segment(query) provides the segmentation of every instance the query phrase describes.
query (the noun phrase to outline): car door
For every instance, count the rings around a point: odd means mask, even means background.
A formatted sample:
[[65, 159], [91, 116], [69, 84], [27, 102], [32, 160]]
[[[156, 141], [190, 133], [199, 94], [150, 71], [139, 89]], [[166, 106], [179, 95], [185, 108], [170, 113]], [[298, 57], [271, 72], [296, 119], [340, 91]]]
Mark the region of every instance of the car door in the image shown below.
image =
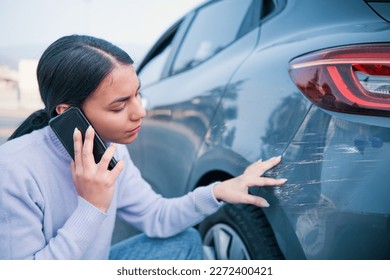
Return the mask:
[[151, 50], [139, 67], [138, 72], [142, 85], [141, 92], [147, 111], [147, 116], [144, 120], [137, 144], [129, 147], [132, 156], [135, 162], [140, 168], [145, 179], [158, 191], [169, 197], [181, 195], [188, 191], [186, 186], [193, 162], [213, 119], [214, 113], [233, 73], [254, 48], [259, 34], [255, 29], [259, 18], [261, 2], [257, 0], [227, 1], [212, 1], [192, 12], [170, 28]]

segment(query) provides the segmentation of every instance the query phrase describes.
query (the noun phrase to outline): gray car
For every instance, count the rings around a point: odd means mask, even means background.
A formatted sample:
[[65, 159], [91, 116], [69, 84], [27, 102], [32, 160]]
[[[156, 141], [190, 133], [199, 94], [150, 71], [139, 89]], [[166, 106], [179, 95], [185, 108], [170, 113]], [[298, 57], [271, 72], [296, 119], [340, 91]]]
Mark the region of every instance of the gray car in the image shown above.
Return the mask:
[[129, 146], [130, 154], [146, 180], [159, 192], [168, 197], [180, 196], [199, 186], [239, 175], [250, 162], [283, 154], [282, 163], [266, 175], [289, 179], [285, 186], [255, 188], [252, 193], [265, 197], [271, 204], [270, 208], [262, 209], [247, 205], [226, 205], [217, 213], [197, 226], [203, 237], [205, 256], [211, 259], [390, 259], [390, 1], [337, 0], [226, 0], [208, 2], [190, 12], [165, 32], [138, 66], [138, 73], [142, 83], [142, 95], [148, 112], [137, 141]]

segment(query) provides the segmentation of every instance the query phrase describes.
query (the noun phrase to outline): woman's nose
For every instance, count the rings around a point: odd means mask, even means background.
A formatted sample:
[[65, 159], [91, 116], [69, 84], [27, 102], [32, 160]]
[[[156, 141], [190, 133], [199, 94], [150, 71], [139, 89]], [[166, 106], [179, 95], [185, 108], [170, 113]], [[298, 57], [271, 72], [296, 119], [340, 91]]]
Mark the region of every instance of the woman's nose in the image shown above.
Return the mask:
[[141, 101], [142, 100], [137, 100], [134, 105], [131, 111], [130, 112], [130, 118], [133, 120], [138, 120], [144, 118], [146, 115], [146, 111]]

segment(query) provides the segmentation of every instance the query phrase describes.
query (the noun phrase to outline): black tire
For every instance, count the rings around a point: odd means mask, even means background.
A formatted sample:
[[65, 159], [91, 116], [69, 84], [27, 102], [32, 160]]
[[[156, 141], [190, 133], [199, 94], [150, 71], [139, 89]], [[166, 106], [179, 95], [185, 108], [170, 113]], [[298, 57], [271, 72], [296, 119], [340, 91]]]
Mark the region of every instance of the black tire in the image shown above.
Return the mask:
[[264, 259], [268, 260], [275, 259], [284, 259], [276, 241], [272, 230], [261, 208], [250, 205], [238, 204], [239, 205], [226, 204], [217, 212], [203, 221], [198, 227], [198, 229], [202, 237], [206, 259]]

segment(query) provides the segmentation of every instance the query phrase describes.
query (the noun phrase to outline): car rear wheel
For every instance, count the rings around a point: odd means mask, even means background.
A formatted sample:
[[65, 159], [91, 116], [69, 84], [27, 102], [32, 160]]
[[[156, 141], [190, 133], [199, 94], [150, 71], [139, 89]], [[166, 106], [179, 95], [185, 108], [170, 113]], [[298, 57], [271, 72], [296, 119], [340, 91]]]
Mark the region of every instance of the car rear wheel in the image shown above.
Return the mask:
[[282, 259], [284, 258], [279, 248], [271, 228], [261, 208], [250, 205], [238, 204], [239, 205], [226, 204], [219, 211], [202, 222], [198, 228], [202, 236], [205, 259], [229, 259], [233, 260], [246, 259]]

